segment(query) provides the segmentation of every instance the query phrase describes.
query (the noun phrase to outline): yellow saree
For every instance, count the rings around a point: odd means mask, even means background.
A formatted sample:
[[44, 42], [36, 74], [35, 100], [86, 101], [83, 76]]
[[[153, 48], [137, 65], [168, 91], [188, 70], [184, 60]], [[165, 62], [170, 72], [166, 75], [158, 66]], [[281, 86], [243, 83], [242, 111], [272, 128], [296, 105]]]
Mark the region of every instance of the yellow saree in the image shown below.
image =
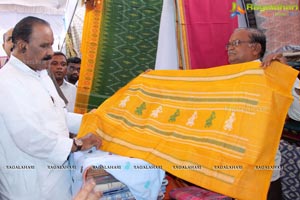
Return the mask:
[[258, 61], [234, 65], [230, 65], [207, 69], [176, 71], [151, 71], [140, 75], [108, 99], [93, 113], [88, 113], [84, 117], [79, 136], [80, 137], [89, 132], [99, 133], [103, 140], [102, 149], [121, 155], [139, 158], [149, 162], [183, 179], [213, 191], [238, 199], [265, 199], [269, 187], [274, 161], [287, 111], [292, 100], [291, 89], [298, 72], [285, 65], [276, 62], [265, 70], [260, 69]]

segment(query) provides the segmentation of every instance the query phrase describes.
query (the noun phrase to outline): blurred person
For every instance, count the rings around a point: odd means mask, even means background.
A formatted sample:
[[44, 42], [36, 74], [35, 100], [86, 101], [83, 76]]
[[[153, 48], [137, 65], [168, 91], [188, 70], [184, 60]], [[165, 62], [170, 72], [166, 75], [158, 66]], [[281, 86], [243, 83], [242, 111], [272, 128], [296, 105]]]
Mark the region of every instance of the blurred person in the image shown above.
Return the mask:
[[12, 34], [13, 28], [10, 28], [10, 29], [6, 31], [3, 35], [3, 43], [2, 45], [3, 49], [5, 52], [7, 56], [1, 57], [0, 68], [4, 66], [7, 62], [9, 59], [11, 52], [12, 46], [13, 48], [12, 38]]
[[9, 58], [11, 54], [11, 52], [13, 45], [12, 40], [12, 36], [13, 28], [10, 28], [10, 29], [6, 31], [3, 35], [3, 44], [2, 44], [4, 51], [5, 49], [6, 54], [8, 57]]
[[70, 83], [74, 85], [76, 85], [79, 78], [80, 71], [81, 59], [78, 57], [72, 57], [67, 59], [68, 65], [67, 69], [66, 80]]

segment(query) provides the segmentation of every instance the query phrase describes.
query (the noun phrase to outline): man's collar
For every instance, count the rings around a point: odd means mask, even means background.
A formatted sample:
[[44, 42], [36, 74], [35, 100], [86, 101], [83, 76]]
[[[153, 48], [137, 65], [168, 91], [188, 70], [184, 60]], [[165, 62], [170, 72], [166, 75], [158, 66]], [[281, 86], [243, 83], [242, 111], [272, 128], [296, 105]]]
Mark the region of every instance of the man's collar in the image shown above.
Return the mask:
[[35, 76], [39, 76], [39, 78], [42, 74], [42, 76], [46, 73], [45, 71], [47, 70], [35, 71], [33, 70], [19, 59], [15, 57], [12, 55], [11, 55], [9, 60], [8, 62], [13, 64], [13, 66], [14, 66], [20, 70], [26, 73], [27, 73], [31, 74]]

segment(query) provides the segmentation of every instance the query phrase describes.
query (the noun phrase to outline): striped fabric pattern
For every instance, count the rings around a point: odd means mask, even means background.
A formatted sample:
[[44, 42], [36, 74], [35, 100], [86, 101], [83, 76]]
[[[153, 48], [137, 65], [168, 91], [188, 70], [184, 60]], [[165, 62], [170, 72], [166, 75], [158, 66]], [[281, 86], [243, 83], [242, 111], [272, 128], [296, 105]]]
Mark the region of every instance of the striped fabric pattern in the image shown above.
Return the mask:
[[85, 114], [79, 136], [92, 132], [99, 134], [103, 140], [103, 150], [126, 156], [139, 158], [158, 166], [172, 174], [190, 182], [205, 188], [231, 197], [243, 199], [265, 199], [271, 178], [272, 170], [262, 170], [263, 167], [274, 165], [274, 159], [287, 111], [292, 99], [290, 92], [297, 74], [295, 70], [281, 64], [275, 63], [264, 71], [258, 62], [246, 63], [199, 70], [169, 71], [153, 71], [142, 74], [128, 84], [107, 100], [94, 113]]
[[178, 19], [179, 43], [183, 69], [191, 69], [208, 68], [227, 64], [227, 53], [225, 49], [225, 45], [228, 41], [234, 29], [238, 27], [238, 22], [237, 17], [230, 17], [232, 6], [232, 1], [204, 0], [176, 0]]

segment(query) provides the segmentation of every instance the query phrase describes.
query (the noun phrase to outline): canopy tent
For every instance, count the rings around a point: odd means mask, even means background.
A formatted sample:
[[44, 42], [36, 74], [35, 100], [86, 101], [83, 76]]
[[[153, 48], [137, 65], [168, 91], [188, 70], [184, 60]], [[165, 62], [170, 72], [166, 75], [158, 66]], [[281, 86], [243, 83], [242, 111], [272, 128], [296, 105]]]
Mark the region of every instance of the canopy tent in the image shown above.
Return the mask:
[[[14, 26], [18, 21], [27, 16], [35, 16], [44, 19], [49, 22], [54, 33], [54, 39], [55, 39], [53, 47], [54, 50], [61, 50], [63, 47], [67, 31], [69, 27], [73, 17], [75, 11], [78, 4], [79, 0], [35, 0], [33, 4], [32, 1], [24, 0], [16, 0], [12, 2], [11, 0], [0, 0], [0, 32], [1, 36], [5, 33], [8, 29]], [[2, 48], [0, 48], [0, 56], [6, 56]], [[1, 37], [1, 44], [2, 42], [3, 38]]]

